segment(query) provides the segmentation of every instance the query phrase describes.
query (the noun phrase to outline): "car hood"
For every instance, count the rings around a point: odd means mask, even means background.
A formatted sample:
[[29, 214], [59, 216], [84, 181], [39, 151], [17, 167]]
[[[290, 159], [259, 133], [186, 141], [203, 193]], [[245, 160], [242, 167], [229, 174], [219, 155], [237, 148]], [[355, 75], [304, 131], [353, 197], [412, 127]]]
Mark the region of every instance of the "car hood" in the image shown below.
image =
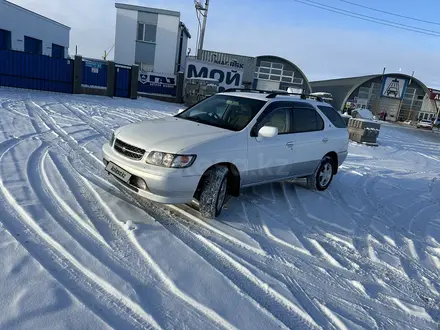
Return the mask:
[[115, 131], [116, 138], [134, 146], [150, 151], [159, 151], [171, 153], [178, 153], [196, 145], [220, 138], [232, 135], [236, 132], [187, 120], [171, 116], [163, 118], [150, 120], [124, 126]]

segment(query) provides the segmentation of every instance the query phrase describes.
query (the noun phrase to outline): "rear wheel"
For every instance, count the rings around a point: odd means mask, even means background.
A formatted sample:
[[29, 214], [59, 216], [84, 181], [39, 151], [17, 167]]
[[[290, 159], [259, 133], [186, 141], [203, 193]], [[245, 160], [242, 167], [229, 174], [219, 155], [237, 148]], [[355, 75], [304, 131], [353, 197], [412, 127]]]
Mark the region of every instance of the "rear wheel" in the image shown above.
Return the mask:
[[228, 190], [228, 171], [227, 167], [220, 166], [209, 170], [208, 174], [202, 185], [200, 193], [199, 204], [199, 208], [200, 212], [203, 217], [208, 219], [212, 219], [220, 215], [227, 196]]
[[327, 189], [332, 181], [334, 170], [334, 163], [332, 158], [326, 155], [321, 161], [320, 165], [317, 168], [313, 174], [307, 177], [307, 187], [312, 190], [322, 191]]

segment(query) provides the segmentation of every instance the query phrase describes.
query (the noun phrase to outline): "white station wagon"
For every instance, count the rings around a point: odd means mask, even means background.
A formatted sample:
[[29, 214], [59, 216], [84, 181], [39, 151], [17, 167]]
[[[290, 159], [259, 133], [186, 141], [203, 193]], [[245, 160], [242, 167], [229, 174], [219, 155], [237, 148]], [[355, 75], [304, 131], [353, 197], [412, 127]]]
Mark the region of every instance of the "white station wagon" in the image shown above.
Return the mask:
[[308, 188], [321, 191], [327, 189], [339, 167], [347, 157], [348, 133], [345, 122], [337, 111], [328, 104], [315, 97], [276, 92], [267, 92], [252, 90], [230, 90], [214, 95], [173, 116], [131, 124], [118, 128], [113, 134], [109, 142], [102, 146], [103, 159], [107, 172], [117, 178], [120, 183], [143, 197], [160, 203], [179, 204], [198, 202], [201, 215], [206, 218], [214, 218], [219, 215], [228, 195], [239, 196], [241, 188], [277, 181], [305, 177]]

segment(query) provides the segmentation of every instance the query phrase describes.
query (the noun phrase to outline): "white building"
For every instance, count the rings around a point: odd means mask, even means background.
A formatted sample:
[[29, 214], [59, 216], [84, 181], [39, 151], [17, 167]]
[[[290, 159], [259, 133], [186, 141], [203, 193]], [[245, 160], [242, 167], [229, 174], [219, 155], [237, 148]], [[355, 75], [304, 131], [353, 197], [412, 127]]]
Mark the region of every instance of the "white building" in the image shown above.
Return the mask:
[[430, 120], [435, 119], [435, 120], [440, 117], [440, 90], [432, 89], [428, 89], [428, 92], [424, 97], [421, 109], [419, 113], [418, 118], [419, 120], [423, 119], [427, 119]]
[[116, 63], [129, 65], [138, 64], [141, 71], [152, 71], [157, 73], [174, 74], [179, 71], [184, 71], [184, 62], [186, 54], [188, 40], [191, 36], [185, 26], [180, 20], [180, 13], [173, 11], [116, 3], [117, 13], [115, 38], [114, 59]]
[[54, 57], [64, 58], [68, 56], [68, 52], [70, 37], [70, 27], [69, 27], [50, 19], [4, 0], [0, 0], [0, 49], [9, 49], [51, 56]]

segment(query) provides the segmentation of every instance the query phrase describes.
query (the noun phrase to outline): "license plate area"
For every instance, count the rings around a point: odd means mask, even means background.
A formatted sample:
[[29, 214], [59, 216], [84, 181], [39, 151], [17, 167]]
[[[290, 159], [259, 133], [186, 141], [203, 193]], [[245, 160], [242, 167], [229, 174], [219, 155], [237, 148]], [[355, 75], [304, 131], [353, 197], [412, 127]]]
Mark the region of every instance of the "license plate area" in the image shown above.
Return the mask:
[[111, 162], [109, 162], [106, 167], [106, 170], [113, 175], [127, 183], [128, 183], [131, 177], [131, 174], [120, 167]]

